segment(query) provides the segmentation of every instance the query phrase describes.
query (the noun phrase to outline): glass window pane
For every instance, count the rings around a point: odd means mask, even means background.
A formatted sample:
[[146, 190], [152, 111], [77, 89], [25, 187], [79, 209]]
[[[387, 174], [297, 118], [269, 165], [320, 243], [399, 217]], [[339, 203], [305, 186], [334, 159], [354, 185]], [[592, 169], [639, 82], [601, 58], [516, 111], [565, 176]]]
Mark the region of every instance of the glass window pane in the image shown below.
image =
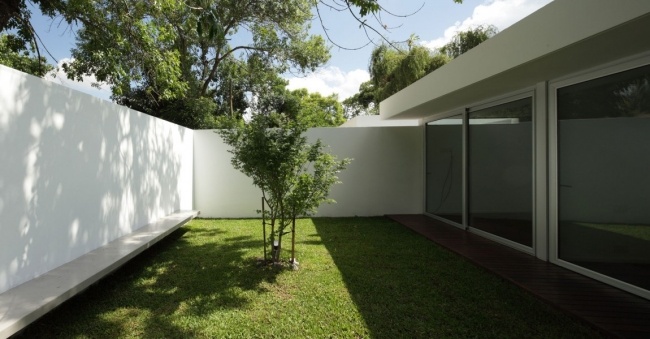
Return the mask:
[[452, 117], [430, 122], [426, 126], [426, 211], [437, 216], [462, 224], [462, 127], [462, 114]]
[[476, 228], [532, 248], [533, 235], [532, 172], [532, 99], [530, 97], [468, 113], [469, 115], [468, 164], [469, 206], [469, 226]]
[[558, 235], [559, 258], [572, 263], [631, 284], [650, 290], [650, 72], [650, 65], [561, 88], [557, 90], [559, 206]]

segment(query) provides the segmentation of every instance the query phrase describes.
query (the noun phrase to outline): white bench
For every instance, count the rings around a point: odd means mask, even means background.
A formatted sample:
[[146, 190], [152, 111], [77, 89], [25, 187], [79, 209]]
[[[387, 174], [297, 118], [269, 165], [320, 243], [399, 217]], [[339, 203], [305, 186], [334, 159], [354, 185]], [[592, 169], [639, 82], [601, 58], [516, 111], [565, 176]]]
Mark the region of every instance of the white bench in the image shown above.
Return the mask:
[[172, 214], [142, 227], [131, 233], [83, 255], [36, 278], [26, 282], [0, 294], [0, 338], [5, 338], [19, 331], [32, 322], [73, 296], [79, 293], [108, 274], [115, 270], [198, 215], [199, 211], [185, 211]]

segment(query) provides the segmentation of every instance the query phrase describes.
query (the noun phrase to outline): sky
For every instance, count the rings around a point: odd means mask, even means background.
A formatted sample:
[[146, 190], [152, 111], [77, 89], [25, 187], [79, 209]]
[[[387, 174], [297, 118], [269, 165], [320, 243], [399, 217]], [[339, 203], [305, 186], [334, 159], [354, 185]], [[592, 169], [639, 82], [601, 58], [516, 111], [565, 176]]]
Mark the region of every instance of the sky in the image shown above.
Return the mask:
[[[413, 34], [419, 38], [418, 43], [433, 49], [440, 47], [448, 42], [456, 33], [481, 25], [494, 25], [501, 31], [552, 1], [550, 0], [463, 0], [463, 4], [458, 4], [451, 0], [381, 0], [380, 3], [388, 10], [380, 17], [388, 29], [383, 29], [377, 24], [373, 25], [391, 41], [403, 41]], [[312, 22], [311, 33], [325, 36], [325, 28], [331, 39], [330, 60], [316, 72], [304, 75], [287, 74], [290, 89], [306, 88], [311, 92], [318, 92], [326, 96], [336, 93], [340, 101], [356, 93], [361, 83], [369, 80], [368, 62], [374, 46], [348, 12], [339, 13], [321, 5], [320, 10], [323, 26], [318, 19]], [[70, 51], [75, 45], [74, 28], [58, 20], [40, 16], [36, 8], [33, 15], [33, 24], [45, 47], [54, 58], [48, 56], [50, 63], [59, 65], [70, 60], [71, 55]], [[47, 79], [110, 101], [110, 89], [105, 84], [98, 89], [90, 86], [94, 81], [93, 77], [86, 77], [82, 83], [66, 79], [64, 72], [60, 71]], [[375, 43], [381, 41], [377, 35], [369, 35]], [[342, 49], [333, 44], [352, 49]]]

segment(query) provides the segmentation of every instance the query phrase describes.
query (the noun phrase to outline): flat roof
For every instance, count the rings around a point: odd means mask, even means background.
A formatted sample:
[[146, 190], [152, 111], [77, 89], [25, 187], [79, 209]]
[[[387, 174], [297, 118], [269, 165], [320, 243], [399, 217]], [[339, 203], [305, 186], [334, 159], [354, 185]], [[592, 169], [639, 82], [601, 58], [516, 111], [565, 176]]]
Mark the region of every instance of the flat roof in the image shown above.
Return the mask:
[[650, 51], [650, 0], [555, 0], [522, 20], [380, 103], [380, 114], [383, 119], [413, 119], [431, 116], [512, 92], [530, 87], [540, 82], [552, 80], [630, 56]]

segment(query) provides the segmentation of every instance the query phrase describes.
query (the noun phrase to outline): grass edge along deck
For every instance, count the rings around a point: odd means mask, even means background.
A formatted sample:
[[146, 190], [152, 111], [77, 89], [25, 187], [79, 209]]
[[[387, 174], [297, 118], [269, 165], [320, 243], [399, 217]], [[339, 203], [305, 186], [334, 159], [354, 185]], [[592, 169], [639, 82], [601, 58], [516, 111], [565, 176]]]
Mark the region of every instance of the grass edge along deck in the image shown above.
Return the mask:
[[475, 265], [484, 269], [518, 286], [539, 299], [594, 328], [609, 337], [636, 338], [650, 338], [650, 301], [627, 292], [527, 254], [424, 215], [387, 215], [388, 218], [408, 228], [441, 246], [465, 258]]

